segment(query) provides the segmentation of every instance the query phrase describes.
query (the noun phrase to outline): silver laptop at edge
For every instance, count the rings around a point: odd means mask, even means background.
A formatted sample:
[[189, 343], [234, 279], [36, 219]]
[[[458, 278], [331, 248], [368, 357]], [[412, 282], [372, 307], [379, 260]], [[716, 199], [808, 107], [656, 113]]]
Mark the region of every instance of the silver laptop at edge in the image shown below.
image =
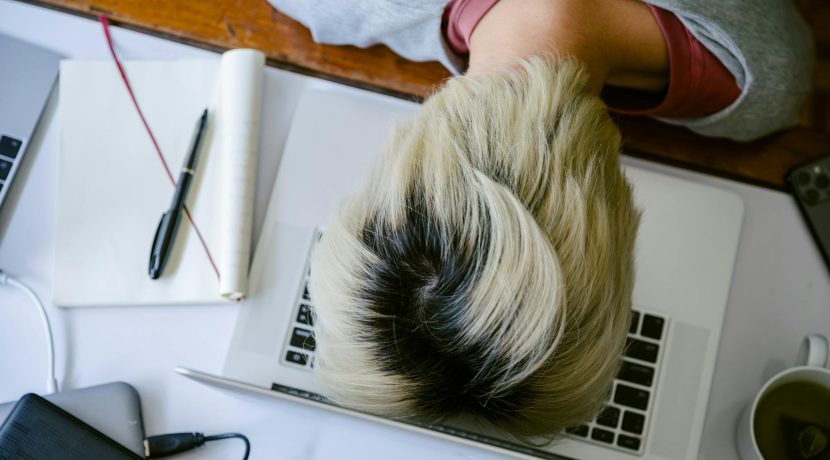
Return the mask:
[[636, 254], [637, 281], [634, 292], [635, 317], [630, 326], [627, 351], [610, 400], [601, 414], [591, 423], [568, 430], [564, 440], [545, 447], [524, 445], [493, 434], [477, 433], [461, 426], [412, 425], [347, 410], [326, 402], [314, 373], [313, 301], [307, 293], [309, 255], [320, 231], [340, 200], [355, 187], [374, 162], [395, 121], [407, 118], [419, 108], [416, 104], [327, 83], [315, 83], [306, 89], [297, 106], [251, 269], [249, 297], [241, 306], [222, 377], [180, 367], [178, 372], [204, 382], [291, 399], [523, 458], [631, 459], [697, 459], [701, 435], [743, 217], [743, 201], [734, 193], [629, 166], [625, 170], [634, 187], [636, 202], [643, 212]]
[[0, 210], [4, 202], [12, 181], [20, 168], [27, 144], [34, 131], [58, 74], [60, 56], [46, 49], [2, 35], [0, 37]]

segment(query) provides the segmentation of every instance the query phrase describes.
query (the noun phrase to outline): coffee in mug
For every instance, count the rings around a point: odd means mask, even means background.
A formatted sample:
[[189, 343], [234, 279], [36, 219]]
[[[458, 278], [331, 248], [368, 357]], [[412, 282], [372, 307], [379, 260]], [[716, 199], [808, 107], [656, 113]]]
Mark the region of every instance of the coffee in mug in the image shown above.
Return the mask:
[[739, 421], [737, 435], [738, 449], [742, 460], [830, 460], [830, 369], [827, 369], [829, 352], [827, 339], [819, 335], [809, 335], [804, 339], [797, 361], [797, 366], [783, 371], [771, 378], [760, 390]]
[[761, 398], [755, 412], [754, 423], [754, 432], [758, 448], [764, 459], [772, 460], [777, 459], [787, 460], [792, 459], [830, 460], [830, 395], [830, 388], [808, 381], [791, 381], [771, 390]]

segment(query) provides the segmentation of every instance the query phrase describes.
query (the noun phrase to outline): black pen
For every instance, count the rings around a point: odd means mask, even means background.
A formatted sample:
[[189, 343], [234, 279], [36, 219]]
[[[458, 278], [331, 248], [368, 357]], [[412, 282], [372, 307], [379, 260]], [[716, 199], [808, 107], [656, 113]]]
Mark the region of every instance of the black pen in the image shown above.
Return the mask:
[[197, 123], [195, 131], [191, 142], [189, 154], [186, 158], [180, 173], [179, 178], [170, 208], [162, 216], [157, 229], [151, 249], [148, 272], [151, 279], [158, 279], [162, 274], [174, 246], [175, 239], [190, 185], [192, 181], [196, 165], [199, 149], [204, 134], [209, 111], [205, 109]]

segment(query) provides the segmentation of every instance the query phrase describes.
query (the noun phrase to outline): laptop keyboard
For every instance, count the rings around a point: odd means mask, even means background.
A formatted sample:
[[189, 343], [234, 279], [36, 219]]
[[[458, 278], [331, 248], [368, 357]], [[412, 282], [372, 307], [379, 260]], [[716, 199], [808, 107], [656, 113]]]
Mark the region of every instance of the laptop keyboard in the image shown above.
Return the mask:
[[659, 373], [661, 351], [666, 340], [667, 330], [667, 322], [665, 317], [635, 309], [631, 320], [623, 362], [613, 385], [612, 397], [603, 410], [596, 418], [587, 424], [567, 429], [566, 433], [573, 438], [616, 449], [629, 453], [642, 453], [647, 435], [646, 431], [652, 410], [656, 383]]
[[[567, 429], [566, 434], [573, 438], [630, 453], [642, 453], [647, 435], [646, 430], [652, 410], [656, 381], [659, 374], [661, 350], [666, 339], [667, 326], [665, 317], [635, 309], [631, 320], [623, 362], [615, 381], [611, 400], [597, 417], [587, 424]], [[309, 371], [313, 370], [316, 344], [313, 333], [313, 303], [309, 295], [308, 286], [310, 270], [307, 269], [295, 305], [290, 334], [284, 348], [283, 361], [289, 364]]]
[[307, 268], [294, 309], [293, 319], [290, 326], [291, 330], [284, 352], [283, 360], [287, 363], [310, 370], [313, 370], [314, 358], [314, 352], [316, 347], [316, 343], [313, 334], [313, 320], [312, 311], [313, 305], [311, 301], [308, 289], [310, 270]]
[[15, 164], [19, 163], [18, 158], [22, 145], [22, 141], [18, 139], [3, 135], [0, 135], [0, 205], [2, 202], [9, 184], [13, 177], [12, 170], [15, 169]]

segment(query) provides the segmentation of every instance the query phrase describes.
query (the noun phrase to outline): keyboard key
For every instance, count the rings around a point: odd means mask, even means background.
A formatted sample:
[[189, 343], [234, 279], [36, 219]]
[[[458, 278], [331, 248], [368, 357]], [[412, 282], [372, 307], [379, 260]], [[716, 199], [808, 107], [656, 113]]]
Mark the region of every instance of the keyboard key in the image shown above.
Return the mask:
[[653, 363], [657, 361], [659, 346], [655, 344], [636, 339], [628, 338], [625, 355], [632, 358]]
[[621, 368], [617, 376], [617, 379], [646, 386], [651, 386], [653, 382], [654, 370], [652, 367], [645, 366], [627, 361], [623, 361]]
[[606, 443], [613, 443], [614, 439], [614, 432], [609, 431], [594, 427], [591, 433], [591, 439]]
[[640, 313], [636, 311], [632, 311], [632, 312], [629, 331], [630, 334], [636, 334], [638, 330]]
[[567, 433], [582, 437], [587, 437], [589, 432], [589, 427], [586, 425], [578, 425], [580, 426], [568, 428], [565, 430]]
[[602, 412], [596, 419], [597, 424], [612, 428], [616, 428], [619, 422], [620, 410], [614, 407], [606, 407]]
[[307, 350], [314, 351], [316, 347], [316, 343], [312, 332], [308, 330], [299, 328], [294, 328], [290, 343], [293, 346]]
[[641, 330], [641, 335], [647, 337], [657, 340], [660, 340], [662, 336], [664, 324], [663, 318], [657, 317], [646, 313], [643, 317], [643, 322]]
[[0, 159], [0, 180], [6, 180], [8, 176], [12, 166], [11, 162], [6, 160]]
[[614, 402], [621, 405], [642, 410], [646, 410], [648, 406], [649, 392], [645, 390], [636, 389], [622, 384], [617, 384], [614, 396]]
[[644, 426], [645, 418], [642, 414], [639, 414], [628, 411], [626, 411], [623, 416], [622, 425], [622, 429], [629, 432], [637, 434], [642, 434]]
[[638, 452], [640, 445], [640, 439], [638, 438], [628, 436], [621, 434], [618, 437], [617, 445], [621, 447], [633, 450]]
[[310, 306], [303, 304], [301, 304], [296, 320], [297, 322], [309, 325], [309, 326], [313, 326], [313, 319], [311, 313]]
[[15, 159], [20, 149], [21, 141], [7, 136], [0, 136], [0, 155], [10, 158]]
[[303, 366], [307, 364], [308, 360], [308, 355], [306, 354], [293, 351], [288, 351], [286, 355], [286, 360], [289, 362], [298, 364]]

